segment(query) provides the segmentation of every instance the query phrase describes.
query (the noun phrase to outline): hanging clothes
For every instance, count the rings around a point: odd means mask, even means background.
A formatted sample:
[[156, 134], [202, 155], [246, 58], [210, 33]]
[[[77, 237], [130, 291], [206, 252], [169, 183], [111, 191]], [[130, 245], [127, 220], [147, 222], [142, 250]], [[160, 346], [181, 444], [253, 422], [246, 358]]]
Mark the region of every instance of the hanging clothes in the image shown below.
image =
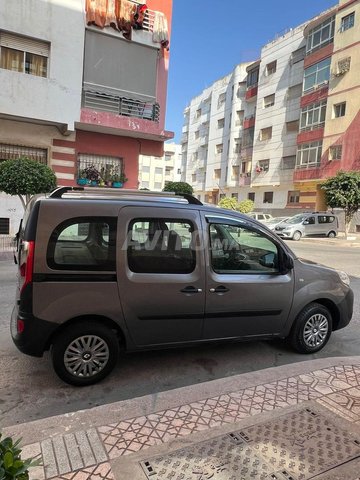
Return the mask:
[[168, 24], [165, 15], [161, 12], [156, 11], [155, 16], [153, 34], [153, 43], [160, 43], [163, 48], [169, 49], [169, 45]]
[[127, 0], [116, 0], [116, 11], [117, 25], [119, 30], [122, 31], [123, 35], [127, 40], [131, 40], [132, 25], [135, 11], [136, 11], [136, 5]]
[[86, 0], [86, 21], [87, 25], [95, 25], [101, 28], [104, 28], [105, 24], [108, 0]]
[[143, 5], [138, 5], [136, 6], [136, 10], [134, 14], [133, 22], [133, 26], [134, 30], [143, 29], [143, 24], [147, 10], [148, 8], [146, 4], [141, 4]]

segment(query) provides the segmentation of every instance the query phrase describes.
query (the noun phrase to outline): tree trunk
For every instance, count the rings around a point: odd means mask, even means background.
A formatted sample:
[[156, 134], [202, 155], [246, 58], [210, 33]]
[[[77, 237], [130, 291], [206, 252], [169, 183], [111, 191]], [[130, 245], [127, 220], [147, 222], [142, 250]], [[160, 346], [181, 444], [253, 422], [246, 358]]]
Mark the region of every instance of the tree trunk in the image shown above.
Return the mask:
[[26, 205], [25, 201], [22, 195], [19, 194], [18, 196], [22, 204], [24, 210], [25, 212]]

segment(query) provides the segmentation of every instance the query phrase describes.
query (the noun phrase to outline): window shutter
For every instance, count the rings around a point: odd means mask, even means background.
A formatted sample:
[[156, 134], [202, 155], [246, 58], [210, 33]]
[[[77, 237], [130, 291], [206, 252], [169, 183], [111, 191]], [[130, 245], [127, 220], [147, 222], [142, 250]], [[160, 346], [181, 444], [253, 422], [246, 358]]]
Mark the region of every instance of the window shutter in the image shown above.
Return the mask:
[[47, 42], [37, 40], [26, 37], [13, 34], [5, 32], [0, 32], [0, 46], [11, 48], [17, 50], [24, 51], [30, 53], [47, 57], [49, 56], [50, 44]]

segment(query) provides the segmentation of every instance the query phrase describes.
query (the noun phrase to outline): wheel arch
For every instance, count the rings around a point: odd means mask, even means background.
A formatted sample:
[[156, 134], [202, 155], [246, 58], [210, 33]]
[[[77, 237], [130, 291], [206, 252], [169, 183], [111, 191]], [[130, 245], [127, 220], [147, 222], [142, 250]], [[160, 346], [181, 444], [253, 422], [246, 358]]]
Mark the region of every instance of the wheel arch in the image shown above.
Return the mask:
[[297, 312], [292, 322], [290, 330], [291, 330], [295, 327], [297, 319], [301, 312], [310, 305], [316, 303], [321, 305], [325, 307], [330, 311], [332, 318], [332, 331], [336, 331], [339, 324], [340, 318], [340, 312], [338, 308], [335, 303], [331, 300], [327, 298], [320, 298], [318, 299], [314, 299], [303, 305]]
[[110, 329], [115, 331], [120, 345], [124, 348], [126, 348], [126, 337], [121, 327], [113, 320], [105, 316], [97, 315], [83, 315], [81, 316], [75, 317], [59, 325], [56, 329], [51, 335], [47, 342], [45, 350], [49, 350], [54, 340], [54, 338], [72, 325], [84, 323], [91, 321], [92, 322], [96, 322], [101, 325], [105, 325]]

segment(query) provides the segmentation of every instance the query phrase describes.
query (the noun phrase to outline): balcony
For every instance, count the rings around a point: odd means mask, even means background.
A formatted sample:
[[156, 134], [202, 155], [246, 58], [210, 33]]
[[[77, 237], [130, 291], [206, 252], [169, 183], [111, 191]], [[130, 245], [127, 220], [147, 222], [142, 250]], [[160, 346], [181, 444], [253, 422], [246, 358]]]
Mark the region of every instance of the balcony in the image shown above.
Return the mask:
[[160, 114], [160, 107], [158, 103], [154, 102], [147, 102], [140, 100], [136, 100], [115, 95], [112, 95], [102, 92], [87, 90], [83, 90], [82, 107], [91, 110], [108, 112], [120, 116], [132, 117], [147, 120], [158, 123]]
[[243, 129], [247, 129], [253, 127], [254, 127], [255, 123], [255, 114], [248, 116], [244, 118], [243, 127]]
[[258, 90], [258, 85], [250, 87], [249, 87], [247, 91], [246, 92], [245, 96], [245, 100], [250, 101], [255, 100], [257, 96]]

